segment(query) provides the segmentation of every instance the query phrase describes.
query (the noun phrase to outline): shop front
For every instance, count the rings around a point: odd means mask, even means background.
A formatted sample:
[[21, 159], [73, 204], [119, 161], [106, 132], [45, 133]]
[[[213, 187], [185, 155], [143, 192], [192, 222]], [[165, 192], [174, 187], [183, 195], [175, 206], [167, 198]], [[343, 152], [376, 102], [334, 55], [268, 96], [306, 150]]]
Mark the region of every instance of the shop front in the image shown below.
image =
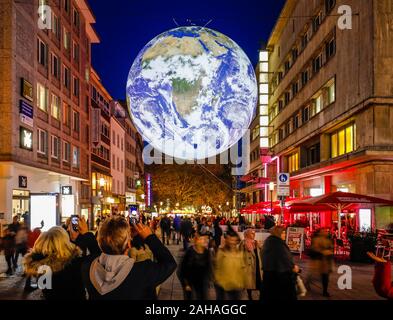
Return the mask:
[[[46, 226], [51, 226], [59, 224], [72, 214], [78, 214], [78, 198], [80, 179], [77, 178], [27, 166], [12, 162], [0, 164], [0, 197], [0, 211], [2, 218], [1, 223], [6, 224], [11, 222], [13, 216], [18, 215], [20, 219], [33, 227], [39, 226], [43, 219]], [[39, 213], [40, 210], [45, 213]]]

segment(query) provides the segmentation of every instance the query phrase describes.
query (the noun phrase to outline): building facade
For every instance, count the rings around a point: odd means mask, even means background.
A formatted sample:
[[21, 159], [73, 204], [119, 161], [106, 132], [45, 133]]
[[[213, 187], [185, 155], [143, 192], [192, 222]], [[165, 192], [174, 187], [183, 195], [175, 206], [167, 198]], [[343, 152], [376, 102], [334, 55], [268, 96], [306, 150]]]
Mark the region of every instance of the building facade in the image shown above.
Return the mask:
[[111, 209], [118, 212], [125, 211], [125, 201], [126, 203], [125, 194], [125, 141], [126, 131], [124, 119], [125, 119], [126, 115], [125, 111], [121, 104], [114, 100], [111, 104], [111, 129], [112, 133], [111, 146], [111, 165], [112, 187], [112, 197], [114, 202]]
[[[393, 78], [391, 72], [385, 72], [393, 68], [393, 9], [391, 0], [358, 1], [354, 0], [288, 0], [268, 42], [269, 64], [269, 144], [272, 155], [278, 159], [279, 171], [291, 173], [291, 196], [298, 197], [319, 195], [339, 190], [393, 199]], [[393, 208], [364, 208], [352, 214], [350, 223], [358, 227], [362, 225], [381, 229], [393, 220]], [[340, 28], [338, 8], [343, 5], [349, 6], [352, 11], [350, 29]], [[339, 217], [334, 214], [327, 219], [337, 224]], [[268, 174], [275, 181], [274, 170]]]
[[92, 223], [99, 216], [111, 213], [112, 197], [111, 152], [111, 112], [110, 105], [112, 98], [103, 85], [97, 73], [91, 68], [90, 85], [91, 117], [91, 196], [92, 210], [91, 219]]
[[[3, 31], [0, 36], [0, 116], [1, 124], [0, 130], [0, 217], [5, 223], [10, 221], [13, 215], [30, 212], [30, 223], [32, 228], [44, 224], [44, 230], [58, 223], [71, 215], [89, 207], [89, 178], [90, 172], [89, 159], [90, 155], [89, 140], [89, 79], [91, 44], [100, 42], [92, 26], [95, 20], [90, 9], [84, 0], [73, 1], [69, 0], [18, 2], [10, 0], [1, 0], [0, 25]], [[45, 5], [46, 24], [37, 19], [37, 13]]]

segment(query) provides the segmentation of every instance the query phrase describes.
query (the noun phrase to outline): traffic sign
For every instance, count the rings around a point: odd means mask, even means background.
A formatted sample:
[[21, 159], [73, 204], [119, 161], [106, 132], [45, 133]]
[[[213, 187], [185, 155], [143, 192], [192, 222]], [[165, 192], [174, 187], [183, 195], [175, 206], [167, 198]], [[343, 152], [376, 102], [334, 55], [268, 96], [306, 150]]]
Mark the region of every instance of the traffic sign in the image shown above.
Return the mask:
[[290, 184], [290, 182], [289, 173], [279, 173], [277, 180], [277, 183], [278, 187], [283, 186], [289, 186]]
[[290, 196], [290, 180], [289, 173], [279, 173], [277, 179], [277, 196], [281, 196], [286, 197]]

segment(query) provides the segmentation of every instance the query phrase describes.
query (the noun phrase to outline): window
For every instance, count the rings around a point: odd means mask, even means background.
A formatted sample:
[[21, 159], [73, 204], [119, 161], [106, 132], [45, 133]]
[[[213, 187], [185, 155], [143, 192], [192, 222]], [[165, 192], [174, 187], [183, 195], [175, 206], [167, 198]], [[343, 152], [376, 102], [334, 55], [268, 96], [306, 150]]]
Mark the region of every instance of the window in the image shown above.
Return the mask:
[[63, 73], [63, 85], [68, 89], [70, 89], [70, 69], [68, 68], [64, 65], [63, 68], [64, 72]]
[[73, 111], [73, 129], [74, 131], [79, 133], [80, 127], [80, 117], [79, 112]]
[[331, 135], [331, 157], [334, 158], [351, 152], [355, 150], [356, 135], [355, 132], [356, 128], [355, 124], [351, 124], [339, 130]]
[[79, 167], [79, 157], [80, 159], [79, 152], [79, 148], [74, 146], [73, 147], [73, 154], [72, 163], [73, 167]]
[[291, 66], [290, 61], [289, 60], [285, 62], [285, 67], [284, 65], [285, 73], [287, 73], [288, 72]]
[[70, 42], [71, 38], [70, 34], [64, 26], [63, 29], [63, 43], [64, 49], [68, 51], [70, 48]]
[[78, 62], [79, 60], [79, 45], [75, 42], [73, 40], [73, 58], [75, 62]]
[[307, 151], [307, 166], [309, 166], [320, 162], [320, 143], [318, 143], [314, 145], [308, 148], [307, 147], [306, 153]]
[[121, 138], [121, 151], [123, 151], [123, 146], [124, 142], [123, 138]]
[[37, 55], [38, 61], [41, 65], [45, 67], [47, 66], [48, 52], [48, 48], [46, 44], [40, 39], [38, 37], [37, 42]]
[[298, 48], [296, 47], [292, 49], [292, 60], [295, 62], [297, 60], [298, 56]]
[[43, 86], [42, 84], [38, 83], [37, 84], [37, 104], [38, 108], [46, 112], [47, 112], [48, 106], [48, 89]]
[[290, 173], [294, 172], [299, 170], [299, 155], [298, 153], [294, 153], [288, 157], [288, 169]]
[[117, 166], [116, 167], [118, 172], [120, 169], [120, 162], [118, 157], [117, 156], [116, 162]]
[[115, 146], [116, 142], [116, 137], [114, 129], [112, 132], [112, 142]]
[[112, 166], [115, 170], [116, 164], [116, 159], [114, 154], [112, 154]]
[[310, 117], [310, 110], [309, 106], [307, 106], [303, 109], [302, 116], [302, 122], [304, 123], [308, 121]]
[[52, 54], [51, 73], [54, 78], [59, 79], [60, 77], [60, 62], [58, 57], [53, 53]]
[[56, 136], [52, 135], [51, 138], [51, 157], [57, 159], [59, 158], [59, 153], [60, 139]]
[[71, 127], [71, 106], [65, 103], [63, 103], [63, 124], [67, 127]]
[[73, 77], [73, 94], [75, 97], [79, 97], [79, 79], [77, 77]]
[[333, 80], [333, 83], [329, 85], [328, 84], [327, 90], [327, 94], [328, 102], [327, 100], [328, 104], [327, 102], [328, 105], [335, 102], [335, 83]]
[[58, 120], [59, 120], [60, 116], [60, 98], [54, 94], [52, 94], [51, 101], [51, 113], [52, 117]]
[[322, 110], [322, 94], [320, 94], [315, 98], [314, 103], [315, 113], [312, 115], [317, 114]]
[[63, 161], [68, 162], [70, 162], [70, 158], [71, 146], [69, 142], [64, 141], [63, 144]]
[[321, 24], [322, 20], [322, 12], [320, 12], [314, 17], [313, 22], [313, 31], [316, 32], [319, 28]]
[[322, 54], [318, 55], [317, 57], [313, 59], [313, 72], [315, 73], [319, 72], [320, 68], [321, 70], [322, 64]]
[[78, 29], [79, 31], [80, 20], [79, 13], [74, 7], [73, 9], [73, 23], [74, 27]]
[[278, 73], [278, 82], [280, 83], [282, 81], [283, 77], [283, 72], [281, 71], [279, 72]]
[[309, 74], [308, 70], [304, 70], [306, 71], [303, 71], [301, 77], [302, 81], [302, 85], [303, 87], [308, 83], [309, 79]]
[[38, 128], [37, 133], [38, 137], [38, 141], [37, 152], [41, 154], [46, 155], [47, 153], [47, 132], [44, 130]]
[[56, 39], [60, 40], [60, 35], [61, 31], [60, 26], [60, 20], [54, 13], [52, 16], [52, 31], [56, 38]]
[[123, 173], [123, 168], [124, 170], [123, 166], [124, 166], [123, 160], [121, 160], [121, 173]]
[[117, 147], [120, 148], [120, 139], [118, 134], [117, 137]]
[[279, 100], [278, 105], [278, 111], [281, 112], [284, 106], [284, 104], [283, 100]]
[[64, 10], [68, 13], [70, 10], [70, 0], [64, 0]]
[[287, 105], [290, 101], [290, 92], [285, 92], [284, 97], [285, 105]]
[[326, 53], [326, 59], [327, 61], [334, 56], [336, 48], [336, 45], [334, 37], [333, 39], [332, 39], [326, 43], [325, 49]]
[[292, 84], [292, 96], [294, 97], [298, 92], [298, 81], [296, 81], [296, 82]]
[[330, 14], [330, 11], [334, 8], [336, 1], [334, 0], [325, 0], [325, 6], [327, 15], [329, 12]]
[[299, 127], [299, 114], [297, 114], [294, 116], [293, 123], [294, 129], [300, 128]]

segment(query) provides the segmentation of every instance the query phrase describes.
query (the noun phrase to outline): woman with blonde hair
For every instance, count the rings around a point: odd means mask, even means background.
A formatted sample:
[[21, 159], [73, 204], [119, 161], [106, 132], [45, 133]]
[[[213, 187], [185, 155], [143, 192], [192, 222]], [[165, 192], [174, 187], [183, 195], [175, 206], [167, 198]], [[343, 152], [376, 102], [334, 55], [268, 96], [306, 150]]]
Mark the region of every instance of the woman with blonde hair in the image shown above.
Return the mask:
[[94, 237], [91, 233], [87, 232], [87, 226], [83, 219], [80, 219], [79, 230], [75, 232], [70, 226], [69, 230], [71, 237], [78, 245], [71, 242], [70, 237], [66, 230], [59, 226], [53, 227], [47, 231], [42, 233], [37, 239], [31, 252], [25, 256], [24, 263], [25, 274], [29, 277], [37, 277], [42, 290], [43, 295], [46, 300], [85, 300], [86, 296], [81, 275], [81, 266], [83, 261], [81, 249], [78, 247], [83, 243], [91, 243]]
[[244, 240], [241, 241], [239, 247], [242, 252], [245, 266], [245, 287], [249, 300], [252, 300], [252, 290], [261, 290], [262, 272], [262, 266], [261, 243], [255, 240], [255, 229], [249, 228], [244, 231]]

